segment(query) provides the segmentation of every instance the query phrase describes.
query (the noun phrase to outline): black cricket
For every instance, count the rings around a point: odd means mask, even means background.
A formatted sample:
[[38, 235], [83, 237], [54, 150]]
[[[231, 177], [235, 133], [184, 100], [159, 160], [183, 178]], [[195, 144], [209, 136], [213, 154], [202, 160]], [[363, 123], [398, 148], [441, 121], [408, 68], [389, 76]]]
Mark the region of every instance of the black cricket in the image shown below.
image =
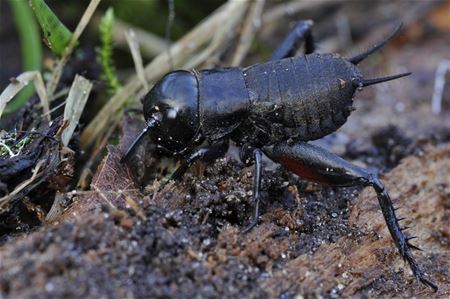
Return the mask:
[[[352, 164], [324, 149], [306, 142], [323, 137], [335, 131], [343, 125], [352, 111], [354, 92], [366, 86], [396, 79], [411, 74], [407, 73], [382, 78], [364, 79], [356, 65], [388, 43], [401, 29], [401, 24], [380, 43], [369, 50], [349, 59], [343, 58], [336, 54], [314, 54], [314, 39], [311, 33], [312, 21], [299, 21], [275, 52], [269, 61], [244, 68], [236, 67], [206, 70], [174, 71], [164, 76], [143, 99], [143, 110], [147, 126], [135, 140], [121, 160], [125, 161], [147, 133], [158, 149], [167, 155], [182, 158], [181, 166], [173, 173], [172, 178], [179, 179], [196, 160], [212, 161], [224, 155], [230, 139], [240, 146], [240, 157], [246, 165], [255, 164], [254, 185], [253, 195], [255, 203], [253, 221], [242, 231], [247, 232], [257, 224], [259, 216], [262, 153], [303, 178], [326, 185], [335, 186], [348, 186], [357, 185], [372, 186], [376, 192], [382, 212], [391, 235], [401, 255], [409, 264], [415, 277], [437, 292], [437, 285], [426, 277], [423, 271], [414, 258], [411, 251], [418, 248], [409, 242], [415, 236], [406, 236], [402, 232], [409, 227], [398, 225], [402, 219], [397, 217], [391, 200], [377, 174]], [[303, 41], [306, 55], [293, 56]]]

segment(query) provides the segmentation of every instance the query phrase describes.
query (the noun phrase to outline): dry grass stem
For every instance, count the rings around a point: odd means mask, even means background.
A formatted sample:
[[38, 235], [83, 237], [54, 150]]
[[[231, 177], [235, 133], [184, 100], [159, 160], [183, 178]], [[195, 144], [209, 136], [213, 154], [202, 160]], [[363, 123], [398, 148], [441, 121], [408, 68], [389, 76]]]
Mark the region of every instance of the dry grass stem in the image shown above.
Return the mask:
[[439, 63], [439, 64], [436, 70], [435, 81], [434, 86], [434, 90], [432, 98], [432, 111], [434, 114], [438, 114], [441, 112], [442, 100], [445, 86], [446, 76], [447, 72], [450, 71], [450, 60], [444, 60]]
[[208, 47], [198, 54], [197, 54], [187, 61], [187, 63], [183, 65], [183, 69], [189, 69], [194, 68], [204, 62], [213, 55], [213, 53], [220, 50], [226, 43], [237, 31], [237, 29], [243, 20], [244, 15], [248, 5], [247, 3], [245, 6], [238, 10], [233, 13], [230, 17], [224, 16], [225, 17], [223, 21], [222, 26], [219, 26], [214, 33], [212, 40], [208, 46]]
[[19, 184], [12, 192], [7, 195], [3, 196], [5, 197], [0, 198], [0, 211], [10, 202], [15, 198], [17, 194], [29, 185], [34, 182], [37, 178], [43, 174], [43, 172], [39, 172], [39, 171], [45, 162], [45, 160], [40, 160], [32, 171], [32, 176], [28, 179]]
[[315, 8], [320, 7], [326, 5], [334, 4], [339, 2], [343, 2], [343, 0], [305, 0], [301, 1], [297, 0], [294, 0], [289, 2], [284, 2], [272, 8], [265, 13], [263, 15], [262, 21], [264, 25], [271, 23], [277, 23], [283, 18], [287, 16], [293, 15], [303, 10]]
[[14, 153], [14, 151], [4, 142], [0, 139], [0, 146], [4, 148], [5, 148], [8, 153], [10, 157], [10, 158], [14, 157], [18, 155], [18, 153]]
[[119, 47], [123, 49], [128, 50], [128, 44], [126, 39], [125, 34], [131, 30], [135, 32], [136, 38], [139, 42], [141, 52], [144, 57], [151, 58], [156, 56], [168, 49], [168, 44], [163, 38], [122, 21], [116, 19], [113, 26], [113, 33], [112, 37], [115, 44]]
[[99, 189], [96, 185], [92, 185], [92, 189], [97, 192], [98, 195], [114, 210], [118, 208], [105, 196], [105, 195], [103, 191]]
[[91, 0], [81, 19], [76, 28], [67, 47], [66, 47], [62, 56], [54, 70], [52, 76], [49, 81], [47, 85], [47, 92], [50, 98], [52, 98], [52, 96], [55, 91], [61, 77], [63, 69], [69, 58], [80, 36], [89, 22], [98, 5], [101, 0]]
[[[187, 63], [199, 49], [215, 35], [216, 31], [227, 23], [231, 19], [237, 19], [235, 15], [241, 15], [248, 5], [248, 1], [229, 1], [217, 10], [210, 16], [203, 21], [171, 47], [170, 51], [173, 61], [175, 67], [179, 67]], [[108, 121], [115, 115], [120, 115], [116, 120], [120, 120], [123, 112], [120, 110], [128, 99], [138, 93], [141, 85], [136, 76], [133, 76], [128, 82], [116, 95], [112, 97], [91, 122], [82, 133], [81, 140], [84, 147], [102, 136], [107, 129], [108, 125], [112, 124]], [[144, 68], [145, 77], [148, 82], [152, 82], [170, 70], [169, 59], [168, 53], [164, 52], [159, 55], [149, 64]]]
[[130, 29], [129, 31], [125, 32], [126, 39], [128, 43], [135, 67], [137, 76], [141, 82], [145, 90], [149, 90], [149, 85], [145, 78], [144, 68], [140, 50], [139, 49], [139, 45], [134, 31]]
[[243, 28], [239, 43], [233, 57], [231, 65], [233, 66], [237, 66], [241, 65], [242, 61], [247, 54], [249, 50], [255, 34], [260, 27], [261, 23], [261, 15], [263, 11], [265, 0], [255, 0], [252, 4], [249, 10], [248, 16], [246, 17], [246, 21]]
[[77, 75], [76, 76], [69, 93], [64, 111], [64, 121], [68, 121], [68, 125], [62, 133], [61, 140], [64, 146], [68, 146], [68, 144], [75, 130], [85, 106], [91, 90], [92, 88], [92, 83], [88, 80], [81, 76]]
[[19, 75], [18, 77], [11, 79], [11, 83], [8, 85], [0, 95], [0, 118], [8, 102], [12, 100], [17, 93], [18, 93], [33, 80], [36, 92], [37, 93], [43, 107], [44, 113], [46, 116], [48, 121], [50, 121], [49, 102], [47, 94], [43, 80], [40, 72], [36, 71], [28, 71]]

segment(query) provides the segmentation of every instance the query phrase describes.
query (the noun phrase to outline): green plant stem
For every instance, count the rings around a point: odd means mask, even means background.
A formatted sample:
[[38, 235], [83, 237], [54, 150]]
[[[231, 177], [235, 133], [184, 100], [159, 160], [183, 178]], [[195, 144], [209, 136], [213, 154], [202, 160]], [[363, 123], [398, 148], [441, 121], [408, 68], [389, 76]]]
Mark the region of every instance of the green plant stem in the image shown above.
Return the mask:
[[110, 7], [106, 12], [102, 18], [99, 27], [100, 37], [101, 43], [101, 47], [98, 51], [97, 55], [102, 68], [102, 78], [107, 82], [109, 89], [108, 91], [110, 95], [113, 95], [120, 89], [121, 85], [118, 79], [113, 59], [113, 46], [112, 35], [113, 27], [115, 19], [113, 9]]

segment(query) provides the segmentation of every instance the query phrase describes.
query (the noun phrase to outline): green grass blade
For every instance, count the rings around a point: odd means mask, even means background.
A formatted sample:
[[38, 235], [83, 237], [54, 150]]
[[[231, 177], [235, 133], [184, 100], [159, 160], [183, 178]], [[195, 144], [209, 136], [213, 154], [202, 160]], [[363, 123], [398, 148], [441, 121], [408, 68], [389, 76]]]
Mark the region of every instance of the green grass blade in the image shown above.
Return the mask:
[[[26, 1], [9, 1], [11, 6], [15, 22], [21, 45], [23, 69], [23, 71], [35, 70], [40, 71], [43, 57], [41, 40], [39, 30], [32, 12]], [[22, 107], [33, 94], [33, 85], [32, 84], [23, 89], [8, 105], [5, 110], [5, 114], [13, 112]]]
[[30, 4], [42, 29], [44, 36], [44, 40], [47, 45], [52, 51], [54, 53], [58, 55], [62, 55], [71, 38], [72, 34], [58, 18], [53, 12], [46, 4], [43, 0], [31, 0]]

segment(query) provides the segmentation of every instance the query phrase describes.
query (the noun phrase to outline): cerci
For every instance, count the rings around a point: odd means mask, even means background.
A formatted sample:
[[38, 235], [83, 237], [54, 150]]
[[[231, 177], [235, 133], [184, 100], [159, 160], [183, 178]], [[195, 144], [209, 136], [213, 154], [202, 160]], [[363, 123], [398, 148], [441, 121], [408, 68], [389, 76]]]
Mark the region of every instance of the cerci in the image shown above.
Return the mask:
[[[253, 220], [243, 231], [248, 231], [257, 224], [259, 213], [262, 153], [301, 177], [312, 181], [334, 186], [369, 185], [374, 188], [385, 220], [394, 242], [403, 258], [407, 260], [416, 278], [436, 291], [438, 287], [427, 277], [412, 255], [412, 249], [418, 248], [408, 242], [414, 237], [405, 235], [396, 214], [390, 197], [376, 173], [352, 164], [324, 149], [306, 142], [323, 137], [335, 131], [345, 123], [352, 110], [354, 92], [367, 86], [399, 78], [411, 74], [407, 73], [381, 78], [365, 79], [357, 67], [358, 63], [381, 48], [401, 30], [401, 24], [380, 43], [363, 53], [347, 59], [335, 54], [315, 54], [310, 21], [299, 21], [268, 61], [243, 68], [238, 67], [188, 71], [182, 70], [170, 72], [162, 78], [144, 98], [142, 106], [147, 125], [121, 160], [126, 160], [144, 135], [148, 134], [157, 147], [168, 155], [180, 157], [183, 162], [171, 178], [178, 179], [198, 159], [211, 161], [225, 154], [230, 139], [240, 146], [240, 156], [244, 163], [255, 164], [254, 183], [254, 196], [255, 204]], [[305, 55], [294, 56], [298, 47], [304, 41]]]

